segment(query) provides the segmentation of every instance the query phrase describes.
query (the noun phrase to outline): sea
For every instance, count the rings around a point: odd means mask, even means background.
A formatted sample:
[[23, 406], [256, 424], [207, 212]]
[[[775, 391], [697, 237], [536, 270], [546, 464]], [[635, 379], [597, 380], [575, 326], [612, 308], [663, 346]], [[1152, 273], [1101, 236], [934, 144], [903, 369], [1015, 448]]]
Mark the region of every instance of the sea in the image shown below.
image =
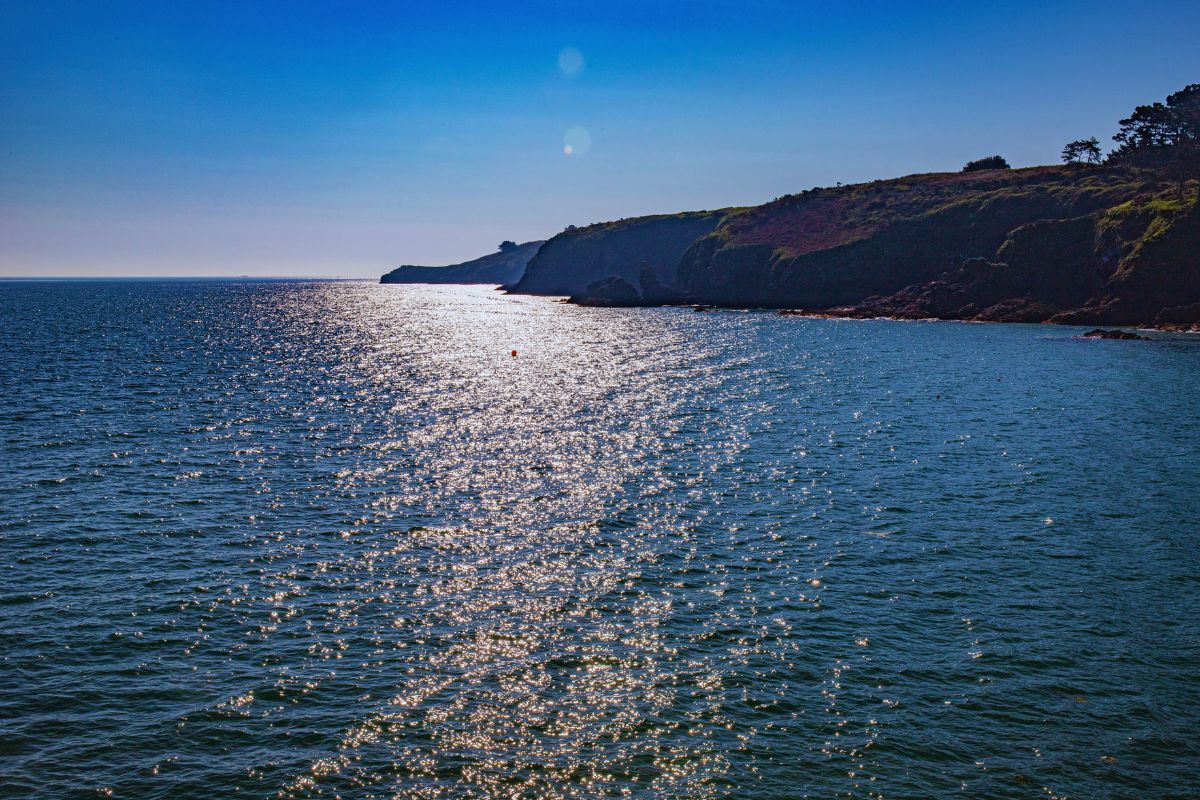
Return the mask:
[[82, 281], [0, 283], [0, 796], [18, 798], [1191, 798], [1200, 793], [1200, 338], [1156, 334], [1144, 342], [1086, 339], [1073, 327], [785, 318], [772, 312], [586, 308], [479, 287], [380, 285], [363, 281]]

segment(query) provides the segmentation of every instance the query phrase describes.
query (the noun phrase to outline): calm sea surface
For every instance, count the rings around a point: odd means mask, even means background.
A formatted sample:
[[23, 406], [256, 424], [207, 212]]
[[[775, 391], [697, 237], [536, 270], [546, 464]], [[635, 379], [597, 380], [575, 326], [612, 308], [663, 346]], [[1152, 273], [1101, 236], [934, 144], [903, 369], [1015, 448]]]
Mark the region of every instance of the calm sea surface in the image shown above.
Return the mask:
[[1200, 343], [1080, 340], [1077, 328], [811, 320], [755, 313], [585, 309], [473, 287], [381, 286], [367, 283], [211, 282], [0, 283], [0, 794], [6, 797], [677, 798], [1193, 798], [1200, 776]]

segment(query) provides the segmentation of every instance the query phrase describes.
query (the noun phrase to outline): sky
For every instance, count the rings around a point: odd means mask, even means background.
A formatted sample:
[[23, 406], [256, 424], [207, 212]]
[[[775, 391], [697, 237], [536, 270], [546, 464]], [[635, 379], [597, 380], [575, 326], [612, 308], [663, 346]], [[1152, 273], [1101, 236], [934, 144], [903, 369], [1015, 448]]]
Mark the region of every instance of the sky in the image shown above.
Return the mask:
[[512, 3], [294, 2], [33, 2], [0, 0], [0, 277], [208, 275], [376, 277], [397, 264], [448, 264], [493, 252], [501, 240], [547, 239], [565, 227], [644, 214], [756, 204], [806, 188], [959, 168], [969, 159], [999, 153], [1016, 166], [1056, 163], [1063, 143], [1094, 135], [1106, 143], [1129, 111], [1200, 80], [1200, 2], [1001, 2], [625, 2], [618, 0]]

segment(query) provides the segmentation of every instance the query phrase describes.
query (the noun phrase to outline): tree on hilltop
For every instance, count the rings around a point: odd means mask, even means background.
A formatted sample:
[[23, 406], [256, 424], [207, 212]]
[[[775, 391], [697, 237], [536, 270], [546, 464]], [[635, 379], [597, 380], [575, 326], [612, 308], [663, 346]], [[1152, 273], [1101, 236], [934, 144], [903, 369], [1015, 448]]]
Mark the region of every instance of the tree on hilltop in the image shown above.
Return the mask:
[[503, 253], [511, 252], [517, 249], [518, 245], [514, 241], [506, 240], [499, 244], [499, 251]]
[[1066, 163], [1079, 163], [1098, 164], [1102, 159], [1102, 154], [1099, 144], [1099, 140], [1095, 137], [1073, 141], [1064, 146], [1062, 153], [1062, 160]]
[[1168, 96], [1165, 101], [1137, 107], [1131, 117], [1119, 121], [1120, 130], [1113, 138], [1118, 144], [1118, 149], [1110, 156], [1114, 163], [1153, 168], [1166, 168], [1171, 172], [1181, 193], [1184, 181], [1191, 177], [1200, 176], [1200, 84], [1192, 84]]
[[968, 162], [963, 168], [961, 172], [971, 172], [988, 170], [1007, 169], [1011, 168], [1010, 164], [1002, 157], [998, 155], [991, 156]]

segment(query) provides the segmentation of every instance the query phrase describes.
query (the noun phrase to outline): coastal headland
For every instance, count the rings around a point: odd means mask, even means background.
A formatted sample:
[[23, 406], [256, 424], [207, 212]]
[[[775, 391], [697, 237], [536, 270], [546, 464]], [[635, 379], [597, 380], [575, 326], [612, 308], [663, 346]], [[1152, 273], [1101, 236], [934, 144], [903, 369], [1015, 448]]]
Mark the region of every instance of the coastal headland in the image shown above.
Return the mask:
[[[1200, 328], [1200, 84], [1192, 85], [1151, 106], [1139, 106], [1114, 138], [1121, 146], [1102, 160], [1094, 138], [1064, 147], [1064, 164], [1013, 169], [998, 155], [970, 163], [961, 172], [920, 174], [842, 186], [813, 188], [756, 206], [630, 218], [567, 229], [544, 242], [519, 246], [525, 262], [516, 279], [494, 281], [513, 293], [564, 296], [574, 303], [593, 306], [691, 304], [707, 307], [769, 308], [822, 316], [862, 317]], [[479, 263], [514, 254], [504, 252], [448, 268], [401, 267], [383, 281], [484, 282]], [[516, 259], [508, 258], [510, 274], [517, 274]]]

